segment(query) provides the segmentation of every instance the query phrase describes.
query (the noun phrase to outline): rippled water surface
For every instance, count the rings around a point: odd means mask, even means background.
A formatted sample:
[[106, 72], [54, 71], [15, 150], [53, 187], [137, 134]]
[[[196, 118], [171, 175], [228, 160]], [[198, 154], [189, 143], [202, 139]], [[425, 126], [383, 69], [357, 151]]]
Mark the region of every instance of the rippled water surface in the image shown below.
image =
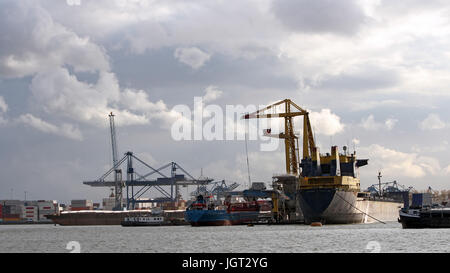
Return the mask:
[[320, 227], [313, 227], [302, 225], [259, 225], [251, 227], [243, 226], [203, 227], [180, 226], [154, 227], [89, 226], [20, 225], [0, 225], [0, 252], [71, 252], [71, 245], [79, 243], [80, 252], [234, 252], [260, 252], [264, 253], [279, 252], [394, 252], [450, 252], [450, 229], [402, 229], [400, 224], [395, 221], [385, 224], [327, 225]]

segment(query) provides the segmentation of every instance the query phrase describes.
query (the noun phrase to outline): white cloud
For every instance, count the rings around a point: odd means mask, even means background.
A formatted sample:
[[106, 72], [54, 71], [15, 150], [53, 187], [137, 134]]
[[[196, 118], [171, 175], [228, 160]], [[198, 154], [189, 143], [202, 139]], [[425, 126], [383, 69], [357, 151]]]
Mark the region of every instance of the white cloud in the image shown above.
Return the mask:
[[[27, 76], [32, 76], [30, 88], [37, 106], [48, 113], [85, 123], [103, 127], [109, 112], [114, 112], [117, 116], [117, 120], [121, 125], [142, 124], [148, 124], [152, 118], [166, 120], [176, 115], [168, 111], [164, 102], [160, 100], [154, 103], [149, 100], [145, 91], [130, 89], [121, 90], [115, 74], [110, 71], [109, 57], [101, 46], [94, 43], [87, 37], [81, 37], [64, 26], [54, 21], [50, 14], [35, 2], [9, 2], [7, 5], [9, 9], [16, 12], [15, 16], [0, 16], [0, 22], [4, 26], [0, 31], [0, 37], [8, 37], [0, 49], [0, 76], [13, 78]], [[84, 82], [77, 76], [76, 72], [86, 72], [98, 78], [95, 83]]]
[[[253, 57], [260, 54], [265, 50], [275, 51], [279, 38], [287, 32], [273, 18], [269, 11], [272, 0], [229, 2], [213, 2], [163, 1], [159, 0], [145, 1], [122, 1], [98, 0], [83, 2], [81, 10], [57, 3], [44, 1], [42, 4], [49, 10], [56, 20], [62, 22], [70, 28], [83, 35], [88, 35], [98, 40], [110, 42], [109, 37], [121, 37], [120, 41], [114, 38], [114, 47], [124, 49], [133, 53], [142, 54], [150, 49], [169, 48], [190, 48], [196, 45], [211, 54], [218, 52], [241, 57]], [[264, 50], [258, 52], [259, 48]]]
[[177, 48], [175, 51], [174, 56], [178, 61], [187, 65], [194, 69], [197, 69], [201, 67], [210, 59], [211, 55], [195, 47], [192, 47], [188, 48]]
[[[0, 15], [0, 23], [3, 27], [0, 30], [0, 37], [8, 37], [8, 39], [3, 39], [0, 51], [0, 76], [9, 78], [22, 77], [27, 76], [50, 69], [56, 66], [70, 66], [76, 71], [86, 71], [93, 72], [99, 70], [109, 70], [109, 62], [101, 47], [91, 42], [88, 37], [81, 37], [72, 31], [60, 24], [55, 22], [47, 11], [41, 8], [37, 2], [31, 1], [10, 1], [5, 4]], [[3, 13], [4, 11], [15, 16], [9, 16]]]
[[343, 131], [345, 126], [340, 120], [340, 117], [333, 113], [332, 114], [330, 109], [323, 109], [319, 112], [310, 112], [310, 120], [315, 134], [329, 135], [328, 136], [334, 135]]
[[420, 121], [419, 127], [423, 130], [436, 130], [445, 128], [447, 125], [446, 123], [441, 120], [438, 114], [432, 113], [431, 112], [421, 123]]
[[415, 178], [425, 177], [427, 175], [439, 175], [441, 172], [441, 168], [439, 162], [436, 158], [425, 156], [421, 156], [415, 153], [406, 153], [387, 148], [377, 144], [373, 144], [367, 147], [361, 147], [359, 150], [359, 154], [368, 155], [369, 161], [369, 165], [376, 169], [381, 169], [384, 174], [391, 176], [401, 176]]
[[395, 119], [390, 118], [385, 121], [385, 125], [388, 130], [392, 130], [398, 121], [399, 120]]
[[205, 95], [203, 96], [203, 100], [206, 104], [207, 103], [211, 102], [221, 97], [223, 93], [224, 92], [220, 90], [215, 86], [208, 86], [205, 90]]
[[[85, 1], [78, 7], [67, 5], [66, 1], [38, 1], [0, 0], [0, 76], [5, 86], [27, 86], [30, 82], [31, 98], [17, 92], [17, 97], [7, 102], [15, 114], [36, 113], [34, 117], [43, 120], [50, 115], [54, 127], [41, 125], [52, 133], [65, 122], [100, 133], [99, 128], [89, 128], [90, 124], [105, 127], [109, 111], [116, 113], [119, 126], [128, 124], [145, 125], [155, 122], [175, 119], [180, 116], [166, 108], [166, 98], [175, 101], [187, 98], [211, 83], [221, 84], [227, 99], [244, 104], [278, 100], [277, 96], [299, 97], [305, 94], [294, 91], [293, 81], [298, 80], [300, 88], [315, 91], [298, 100], [313, 109], [328, 108], [341, 115], [356, 114], [366, 119], [372, 112], [374, 126], [384, 130], [365, 132], [357, 138], [364, 144], [382, 138], [382, 132], [397, 127], [398, 121], [392, 118], [380, 120], [379, 114], [405, 116], [405, 111], [435, 111], [445, 122], [446, 112], [442, 107], [429, 110], [433, 107], [447, 104], [449, 96], [450, 42], [449, 5], [442, 0], [439, 5], [416, 0], [406, 1], [360, 1], [365, 18], [361, 20], [359, 9], [346, 18], [342, 17], [347, 13], [333, 14], [325, 7], [321, 16], [305, 22], [300, 20], [311, 17], [307, 13], [326, 1], [320, 0], [301, 10], [284, 10], [290, 18], [275, 17], [271, 6], [279, 4], [272, 0], [231, 1], [113, 1], [107, 0]], [[401, 164], [392, 159], [386, 159], [394, 176], [408, 172], [426, 182], [437, 168], [436, 161], [424, 158], [418, 154], [403, 153]], [[430, 132], [425, 139], [405, 122], [404, 133], [407, 137], [384, 139], [392, 146], [412, 147], [416, 143], [422, 151], [430, 153], [446, 136], [439, 131]], [[282, 152], [278, 163], [265, 162], [273, 157], [272, 152], [251, 159], [253, 173], [264, 179], [271, 175], [270, 169], [284, 170], [284, 158]], [[171, 147], [171, 139], [158, 138], [160, 132], [154, 131], [156, 146], [141, 145], [132, 131], [149, 129], [143, 126], [136, 130], [129, 130], [123, 140], [152, 150], [151, 155], [162, 158], [153, 151], [162, 146]], [[331, 126], [318, 127], [319, 123], [313, 122], [315, 132], [329, 134], [345, 131], [339, 138], [353, 139], [341, 120], [330, 118]], [[142, 54], [149, 71], [162, 72], [159, 78], [134, 71], [141, 68], [127, 62], [138, 57], [129, 55]], [[196, 47], [209, 56], [198, 54], [185, 63], [181, 62], [181, 49], [191, 49]], [[227, 169], [222, 171], [225, 178], [239, 167], [243, 167], [239, 176], [246, 180], [246, 165], [228, 165], [229, 158], [223, 161]], [[181, 153], [167, 149], [164, 154], [190, 158], [192, 153]], [[335, 2], [329, 4], [334, 7], [357, 2], [351, 1]], [[159, 80], [164, 78], [176, 80], [162, 86]], [[439, 161], [448, 162], [447, 153], [440, 153]], [[267, 78], [254, 76], [253, 71], [263, 71]], [[179, 66], [189, 65], [182, 69], [169, 70], [180, 60]], [[187, 92], [179, 96], [172, 91], [177, 89]], [[261, 167], [252, 164], [260, 159], [264, 161]], [[176, 60], [173, 53], [178, 47], [180, 55]], [[7, 78], [23, 77], [27, 78], [11, 81]], [[163, 69], [157, 67], [168, 58]], [[216, 99], [213, 93], [203, 98]], [[155, 87], [155, 91], [147, 90], [145, 86]], [[223, 159], [220, 149], [216, 154]], [[299, 13], [306, 16], [296, 18]]]
[[[447, 19], [449, 9], [446, 5], [440, 9], [425, 9], [419, 13], [408, 13], [398, 10], [394, 15], [386, 12], [386, 7], [392, 4], [384, 2], [377, 7], [372, 8], [371, 22], [363, 27], [363, 31], [351, 38], [329, 34], [313, 35], [306, 33], [295, 33], [280, 42], [280, 56], [293, 61], [293, 68], [301, 73], [296, 74], [298, 78], [300, 88], [306, 90], [319, 87], [327, 79], [341, 76], [348, 73], [356, 75], [368, 67], [376, 68], [381, 71], [390, 71], [384, 77], [389, 78], [395, 75], [395, 80], [376, 91], [375, 88], [368, 90], [372, 93], [390, 92], [390, 94], [422, 94], [428, 96], [436, 95], [449, 96], [448, 88], [450, 81], [448, 74], [450, 56], [447, 51], [450, 43], [446, 36], [450, 31], [450, 26]], [[365, 98], [361, 98], [360, 103], [365, 102]], [[367, 76], [366, 72], [363, 76]]]
[[31, 114], [24, 114], [17, 118], [17, 121], [32, 127], [42, 132], [62, 136], [71, 139], [78, 140], [82, 140], [83, 137], [79, 129], [70, 124], [65, 123], [60, 126], [57, 126], [34, 116]]
[[0, 112], [7, 112], [8, 110], [8, 106], [5, 101], [3, 97], [1, 95], [0, 97]]
[[363, 118], [361, 121], [360, 126], [367, 130], [371, 131], [383, 129], [392, 130], [395, 126], [398, 121], [397, 119], [390, 118], [386, 119], [384, 123], [380, 123], [375, 121], [375, 119], [373, 115], [369, 115], [367, 118]]
[[33, 79], [30, 87], [35, 99], [46, 112], [79, 121], [99, 126], [103, 126], [108, 113], [113, 112], [118, 115], [117, 119], [122, 125], [141, 124], [148, 123], [148, 119], [143, 115], [134, 114], [127, 109], [121, 109], [117, 107], [121, 94], [114, 75], [108, 72], [104, 72], [100, 73], [98, 83], [94, 85], [79, 81], [75, 75], [70, 75], [66, 68], [57, 68], [49, 73], [39, 73]]
[[148, 114], [161, 112], [168, 111], [165, 103], [161, 100], [154, 103], [149, 100], [148, 95], [145, 91], [141, 90], [126, 89], [120, 93], [120, 103], [128, 108], [137, 110]]
[[7, 121], [3, 116], [4, 113], [7, 112], [8, 108], [8, 106], [5, 101], [3, 97], [1, 95], [0, 98], [0, 125], [4, 125], [8, 122]]
[[434, 153], [446, 151], [448, 149], [449, 145], [448, 141], [445, 140], [440, 143], [433, 143], [433, 145], [422, 145], [414, 144], [411, 149], [413, 152], [420, 153]]
[[450, 175], [450, 165], [447, 166], [447, 167], [443, 169], [443, 174], [446, 175]]
[[218, 86], [209, 85], [211, 86], [206, 87], [204, 91], [204, 95], [202, 97], [202, 101], [196, 105], [198, 107], [193, 111], [198, 113], [202, 112], [203, 117], [210, 117], [211, 113], [206, 108], [207, 104], [212, 102], [222, 96], [223, 92], [216, 87]]

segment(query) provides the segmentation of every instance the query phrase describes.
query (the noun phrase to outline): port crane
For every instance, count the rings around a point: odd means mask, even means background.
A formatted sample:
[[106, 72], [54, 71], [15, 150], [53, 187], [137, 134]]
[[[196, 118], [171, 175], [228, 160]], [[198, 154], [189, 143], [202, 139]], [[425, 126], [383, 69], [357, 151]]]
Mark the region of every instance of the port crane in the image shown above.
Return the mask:
[[118, 151], [116, 137], [115, 123], [114, 120], [115, 115], [111, 112], [109, 116], [111, 136], [112, 153], [113, 159], [114, 178], [115, 204], [114, 209], [117, 210], [121, 210], [122, 208], [122, 192], [124, 185], [123, 181], [122, 180], [122, 170], [123, 169], [119, 168], [118, 161]]
[[[294, 132], [293, 118], [299, 116], [303, 116], [303, 159], [310, 159], [317, 151], [312, 131], [308, 112], [300, 107], [289, 99], [284, 99], [284, 100], [277, 102], [255, 112], [244, 115], [243, 119], [260, 118], [284, 118], [285, 131], [277, 135], [271, 134], [270, 129], [265, 131], [265, 136], [277, 137], [284, 140], [285, 144], [286, 172], [289, 174], [299, 175], [299, 157], [298, 138]], [[271, 109], [276, 111], [278, 106], [284, 106], [284, 111], [273, 113], [268, 113]]]
[[[395, 179], [394, 181], [390, 182], [381, 182], [380, 180], [378, 184], [374, 184], [368, 187], [367, 190], [368, 191], [372, 194], [376, 195], [381, 196], [385, 193], [400, 192], [404, 191], [409, 192], [411, 192], [414, 188], [410, 186], [411, 187], [407, 187], [398, 183]], [[378, 178], [381, 178], [381, 175], [379, 173]]]
[[216, 181], [209, 183], [210, 187], [208, 190], [207, 184], [200, 186], [196, 187], [198, 188], [189, 195], [193, 196], [197, 196], [200, 194], [206, 194], [218, 196], [223, 195], [228, 192], [230, 192], [237, 188], [240, 184], [239, 184], [235, 182], [230, 182], [227, 184], [225, 180], [220, 180], [222, 181]]
[[[121, 210], [124, 208], [123, 199], [123, 189], [126, 188], [126, 209], [135, 209], [136, 203], [163, 202], [176, 202], [180, 200], [181, 196], [179, 188], [189, 186], [189, 185], [198, 187], [207, 185], [214, 180], [210, 178], [195, 178], [179, 165], [175, 162], [168, 163], [158, 168], [153, 167], [139, 158], [130, 151], [126, 152], [120, 160], [118, 157], [118, 153], [115, 124], [114, 119], [115, 115], [111, 112], [109, 115], [111, 139], [113, 162], [113, 166], [97, 180], [83, 181], [83, 184], [95, 187], [108, 187], [114, 189], [115, 203], [114, 210]], [[141, 197], [151, 189], [155, 189], [164, 196], [156, 199], [145, 199]], [[148, 173], [142, 175], [136, 171], [134, 161], [138, 162], [140, 167]], [[107, 178], [114, 173], [114, 181], [108, 181]], [[122, 178], [122, 171], [123, 167], [126, 171], [126, 177]], [[156, 175], [160, 176], [156, 178], [149, 178]], [[170, 190], [166, 189], [170, 186]]]

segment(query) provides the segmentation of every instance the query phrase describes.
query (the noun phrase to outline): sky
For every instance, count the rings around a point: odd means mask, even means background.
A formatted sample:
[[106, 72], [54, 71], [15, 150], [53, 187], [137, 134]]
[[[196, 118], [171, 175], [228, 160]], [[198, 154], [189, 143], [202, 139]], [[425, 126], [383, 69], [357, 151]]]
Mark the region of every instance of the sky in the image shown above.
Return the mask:
[[[321, 152], [329, 152], [331, 145], [346, 146], [360, 158], [369, 158], [369, 164], [360, 169], [361, 186], [365, 188], [377, 182], [378, 171], [382, 172], [384, 182], [395, 181], [422, 191], [430, 186], [435, 190], [449, 189], [450, 183], [450, 114], [450, 5], [448, 1], [326, 0], [170, 1], [127, 0], [0, 0], [0, 199], [28, 199], [53, 199], [63, 201], [85, 198], [99, 201], [110, 193], [109, 189], [84, 186], [82, 181], [99, 179], [111, 166], [112, 160], [108, 113], [115, 113], [119, 157], [129, 150], [153, 167], [160, 167], [169, 162], [176, 162], [195, 177], [204, 176], [241, 184], [243, 190], [248, 182], [245, 140], [220, 138], [178, 139], [173, 134], [174, 124], [192, 124], [192, 116], [183, 114], [179, 109], [189, 109], [192, 115], [202, 106], [204, 126], [228, 106], [263, 106], [288, 98], [309, 112], [316, 140]], [[275, 150], [263, 151], [260, 144], [276, 140], [260, 137], [248, 140], [248, 154], [251, 180], [270, 184], [272, 175], [285, 172], [284, 145], [280, 142]], [[242, 121], [237, 119], [224, 125], [225, 131], [232, 125], [242, 132]], [[293, 127], [301, 134], [302, 120], [296, 117]], [[193, 188], [181, 188], [186, 197]], [[145, 168], [136, 166], [142, 174]], [[203, 102], [196, 105], [196, 98]]]

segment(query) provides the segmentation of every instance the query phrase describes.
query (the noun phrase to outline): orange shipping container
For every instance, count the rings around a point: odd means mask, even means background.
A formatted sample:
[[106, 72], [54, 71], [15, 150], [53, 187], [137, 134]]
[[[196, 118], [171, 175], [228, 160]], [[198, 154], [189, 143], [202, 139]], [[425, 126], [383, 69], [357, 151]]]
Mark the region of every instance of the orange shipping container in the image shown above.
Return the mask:
[[10, 221], [20, 221], [20, 218], [3, 218], [4, 223], [5, 222]]

